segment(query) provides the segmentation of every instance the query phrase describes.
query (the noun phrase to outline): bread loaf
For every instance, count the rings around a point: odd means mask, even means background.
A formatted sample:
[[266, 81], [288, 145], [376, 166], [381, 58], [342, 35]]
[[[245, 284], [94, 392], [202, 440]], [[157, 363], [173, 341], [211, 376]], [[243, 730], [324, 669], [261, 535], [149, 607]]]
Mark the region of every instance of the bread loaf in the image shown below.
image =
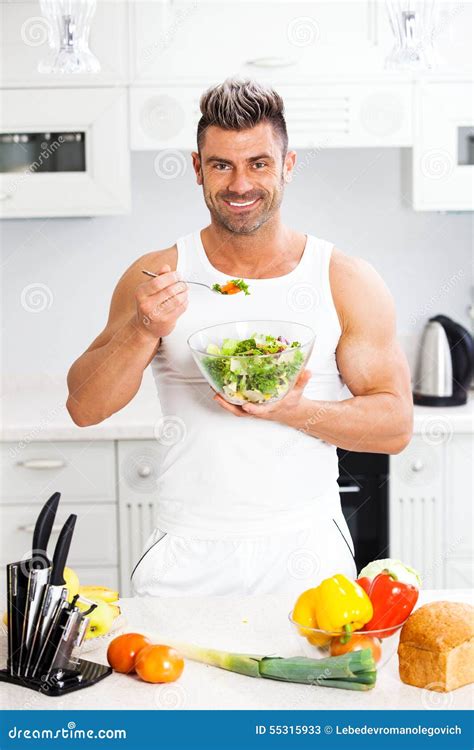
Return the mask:
[[474, 607], [467, 604], [441, 601], [424, 605], [411, 614], [401, 631], [398, 650], [400, 679], [410, 685], [441, 692], [447, 692], [467, 684], [474, 682]]

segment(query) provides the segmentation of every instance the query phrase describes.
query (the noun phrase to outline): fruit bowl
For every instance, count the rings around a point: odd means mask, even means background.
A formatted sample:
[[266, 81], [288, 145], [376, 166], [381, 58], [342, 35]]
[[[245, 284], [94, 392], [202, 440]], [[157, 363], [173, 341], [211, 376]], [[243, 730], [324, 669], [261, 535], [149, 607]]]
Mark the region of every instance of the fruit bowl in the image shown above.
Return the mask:
[[347, 650], [358, 650], [364, 648], [371, 648], [378, 668], [387, 663], [397, 649], [399, 640], [399, 632], [406, 620], [398, 625], [386, 629], [354, 631], [345, 643], [341, 642], [345, 640], [344, 634], [308, 627], [297, 622], [292, 618], [292, 611], [289, 615], [289, 620], [293, 627], [305, 656], [312, 658], [322, 658], [343, 653]]
[[313, 348], [315, 337], [313, 330], [306, 325], [285, 321], [251, 320], [224, 323], [198, 330], [189, 337], [188, 344], [198, 367], [210, 386], [229, 403], [239, 405], [249, 402], [258, 403], [269, 403], [281, 400], [289, 391], [304, 368]]

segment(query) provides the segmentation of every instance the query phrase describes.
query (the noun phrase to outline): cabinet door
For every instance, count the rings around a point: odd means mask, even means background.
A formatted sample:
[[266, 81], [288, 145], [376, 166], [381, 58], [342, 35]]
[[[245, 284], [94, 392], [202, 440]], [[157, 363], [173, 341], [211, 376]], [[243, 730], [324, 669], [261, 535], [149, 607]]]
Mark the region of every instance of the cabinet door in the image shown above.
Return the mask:
[[[60, 502], [48, 550], [51, 558], [55, 543], [63, 524], [70, 513], [77, 513], [77, 519], [67, 563], [68, 567], [84, 566], [93, 567], [98, 571], [101, 566], [116, 566], [118, 562], [117, 525], [117, 513], [115, 505], [99, 504], [83, 502], [79, 506]], [[30, 505], [0, 505], [0, 516], [1, 540], [0, 561], [3, 566], [9, 562], [30, 557], [34, 526], [39, 508]]]
[[361, 54], [374, 45], [377, 32], [377, 3], [373, 0], [312, 1], [293, 0], [289, 2], [232, 0], [228, 2], [217, 0], [179, 0], [173, 3], [153, 0], [136, 0], [131, 5], [132, 48], [131, 53], [131, 79], [133, 83], [164, 84], [183, 82], [188, 85], [198, 81], [210, 85], [237, 73], [253, 77], [261, 70], [270, 67], [295, 76], [317, 75], [326, 60], [331, 59], [331, 69], [341, 63], [340, 50], [352, 50], [354, 65], [359, 65]]
[[443, 507], [444, 445], [433, 445], [425, 441], [422, 436], [415, 435], [408, 447], [401, 453], [390, 457], [389, 518], [390, 556], [400, 559], [417, 569], [422, 574], [424, 588], [438, 588], [444, 586], [444, 534], [443, 530], [444, 516]]
[[[130, 208], [129, 147], [127, 120], [128, 101], [126, 89], [62, 89], [4, 89], [1, 93], [1, 113], [0, 132], [7, 136], [25, 134], [55, 135], [41, 146], [41, 151], [23, 160], [17, 150], [13, 156], [13, 166], [7, 159], [16, 145], [2, 142], [0, 146], [4, 155], [0, 165], [0, 218], [60, 216], [88, 216], [127, 213]], [[70, 162], [64, 157], [64, 171], [46, 171], [55, 158], [60, 163], [69, 138], [76, 135], [80, 138], [84, 151], [76, 172], [71, 170]]]
[[472, 211], [474, 207], [474, 110], [472, 104], [474, 97], [474, 88], [472, 81], [460, 82], [424, 82], [417, 85], [415, 91], [415, 115], [413, 161], [413, 206], [415, 210], [463, 210]]
[[473, 521], [474, 493], [473, 463], [474, 451], [474, 434], [460, 434], [454, 433], [447, 444], [445, 523], [446, 527], [446, 551], [450, 556], [471, 558], [473, 553]]
[[[1, 85], [7, 87], [65, 87], [64, 75], [42, 74], [38, 72], [38, 63], [48, 55], [48, 21], [41, 14], [38, 1], [16, 0], [12, 2], [1, 0], [0, 5], [1, 21], [0, 44], [2, 51]], [[92, 20], [89, 44], [91, 50], [97, 57], [101, 65], [100, 73], [92, 75], [68, 75], [67, 80], [68, 87], [83, 87], [115, 85], [126, 82], [128, 74], [128, 15], [127, 2], [123, 0], [98, 0], [95, 14]]]
[[60, 506], [65, 502], [72, 502], [78, 506], [85, 502], [115, 502], [115, 467], [114, 446], [111, 441], [88, 442], [84, 441], [59, 442], [39, 441], [26, 444], [16, 443], [0, 443], [2, 474], [0, 503], [22, 502], [30, 505], [36, 514], [49, 495], [59, 490], [62, 494]]
[[130, 581], [131, 574], [141, 555], [146, 541], [154, 529], [157, 504], [156, 483], [159, 472], [159, 455], [156, 441], [150, 440], [118, 441], [118, 480], [120, 547], [120, 566], [121, 574], [120, 591], [122, 596], [131, 595]]

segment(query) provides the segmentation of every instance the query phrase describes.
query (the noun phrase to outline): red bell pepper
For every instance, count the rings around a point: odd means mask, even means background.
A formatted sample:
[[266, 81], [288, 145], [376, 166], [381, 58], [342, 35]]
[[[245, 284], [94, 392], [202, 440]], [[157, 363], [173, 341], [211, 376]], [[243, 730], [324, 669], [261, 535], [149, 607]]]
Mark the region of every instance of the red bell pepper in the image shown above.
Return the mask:
[[369, 597], [372, 603], [374, 612], [372, 619], [364, 625], [363, 631], [378, 631], [371, 635], [381, 638], [386, 638], [394, 634], [411, 613], [418, 599], [418, 590], [415, 586], [397, 581], [390, 573], [381, 573], [371, 579], [363, 577], [355, 581], [362, 587]]

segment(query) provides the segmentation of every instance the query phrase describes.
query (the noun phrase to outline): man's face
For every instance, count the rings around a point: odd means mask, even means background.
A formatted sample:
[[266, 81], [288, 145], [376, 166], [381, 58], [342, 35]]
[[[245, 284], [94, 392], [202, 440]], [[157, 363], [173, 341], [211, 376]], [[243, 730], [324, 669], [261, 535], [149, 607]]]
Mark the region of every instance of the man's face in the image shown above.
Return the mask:
[[272, 217], [279, 208], [283, 197], [284, 184], [288, 179], [295, 162], [294, 151], [284, 155], [281, 140], [269, 123], [261, 123], [254, 127], [239, 131], [223, 129], [212, 125], [206, 131], [200, 153], [193, 153], [193, 161], [198, 183], [202, 185], [205, 202], [214, 220], [229, 231], [238, 234], [250, 234], [256, 231]]

